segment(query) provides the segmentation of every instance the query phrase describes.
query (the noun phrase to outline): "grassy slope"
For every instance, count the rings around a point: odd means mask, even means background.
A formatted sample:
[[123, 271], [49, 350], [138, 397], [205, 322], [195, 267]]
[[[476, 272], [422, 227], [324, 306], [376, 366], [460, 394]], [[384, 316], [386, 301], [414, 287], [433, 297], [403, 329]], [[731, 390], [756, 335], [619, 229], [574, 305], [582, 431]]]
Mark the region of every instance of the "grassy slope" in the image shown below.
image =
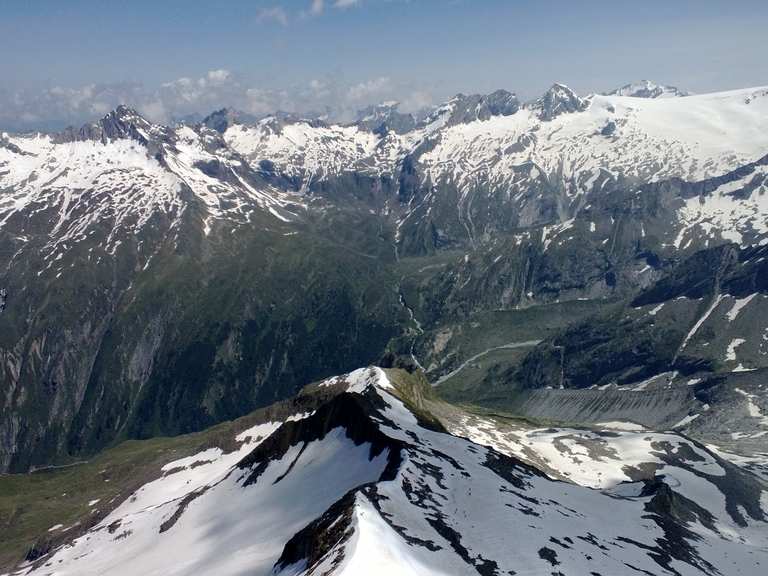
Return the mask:
[[[31, 473], [0, 476], [0, 569], [12, 567], [22, 559], [39, 538], [53, 537], [61, 532], [49, 533], [47, 529], [60, 524], [68, 528], [80, 521], [80, 526], [67, 531], [73, 534], [101, 519], [114, 499], [127, 496], [142, 484], [158, 476], [159, 469], [166, 463], [195, 453], [206, 443], [205, 432], [172, 438], [159, 438], [143, 441], [128, 441], [104, 452], [85, 463]], [[99, 512], [92, 512], [87, 502], [100, 499]]]

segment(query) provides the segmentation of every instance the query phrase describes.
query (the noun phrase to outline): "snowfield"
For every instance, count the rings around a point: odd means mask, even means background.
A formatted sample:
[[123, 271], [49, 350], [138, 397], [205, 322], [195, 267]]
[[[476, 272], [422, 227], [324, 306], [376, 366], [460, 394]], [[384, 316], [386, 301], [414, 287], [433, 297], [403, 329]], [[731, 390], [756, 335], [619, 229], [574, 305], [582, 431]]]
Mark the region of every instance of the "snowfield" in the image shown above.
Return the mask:
[[[265, 213], [284, 222], [295, 218], [296, 197], [265, 183], [257, 184], [253, 172], [235, 155], [216, 146], [210, 135], [199, 133], [184, 125], [173, 131], [133, 117], [123, 118], [115, 111], [102, 120], [113, 119], [146, 127], [140, 132], [148, 137], [148, 142], [122, 136], [105, 141], [92, 139], [70, 140], [39, 135], [10, 136], [0, 142], [0, 229], [23, 227], [23, 220], [29, 220], [46, 230], [51, 237], [45, 249], [54, 257], [58, 248], [75, 245], [105, 227], [112, 228], [103, 248], [113, 252], [121, 236], [137, 234], [165, 219], [171, 232], [177, 228], [179, 220], [189, 211], [196, 211], [204, 221], [206, 234], [213, 220], [226, 220], [235, 224], [249, 221], [254, 212]], [[220, 173], [212, 176], [206, 166], [216, 166]]]

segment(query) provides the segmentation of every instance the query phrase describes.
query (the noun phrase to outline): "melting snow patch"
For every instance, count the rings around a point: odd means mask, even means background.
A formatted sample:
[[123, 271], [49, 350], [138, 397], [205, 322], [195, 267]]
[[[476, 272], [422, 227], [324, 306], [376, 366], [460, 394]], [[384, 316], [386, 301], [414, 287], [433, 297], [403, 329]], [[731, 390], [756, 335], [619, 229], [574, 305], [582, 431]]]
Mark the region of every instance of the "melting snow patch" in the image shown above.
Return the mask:
[[734, 388], [735, 391], [743, 396], [747, 399], [747, 410], [750, 416], [754, 418], [760, 418], [759, 423], [761, 426], [768, 427], [768, 416], [763, 415], [759, 406], [753, 400], [757, 397], [739, 388]]
[[648, 313], [649, 315], [654, 316], [660, 311], [661, 311], [665, 304], [666, 303], [662, 303], [651, 309]]
[[606, 428], [619, 430], [632, 431], [640, 431], [645, 430], [645, 427], [639, 424], [633, 422], [625, 421], [610, 421], [606, 422], [601, 422], [594, 425], [594, 426], [602, 428]]
[[741, 311], [756, 295], [756, 293], [754, 293], [742, 299], [736, 299], [731, 310], [727, 314], [728, 319], [732, 322], [736, 319]]
[[741, 345], [747, 341], [741, 338], [736, 338], [731, 341], [727, 348], [726, 355], [726, 360], [731, 361], [736, 361], [736, 349]]
[[695, 414], [693, 415], [689, 415], [685, 417], [675, 424], [672, 428], [677, 428], [682, 427], [692, 422], [702, 414]]

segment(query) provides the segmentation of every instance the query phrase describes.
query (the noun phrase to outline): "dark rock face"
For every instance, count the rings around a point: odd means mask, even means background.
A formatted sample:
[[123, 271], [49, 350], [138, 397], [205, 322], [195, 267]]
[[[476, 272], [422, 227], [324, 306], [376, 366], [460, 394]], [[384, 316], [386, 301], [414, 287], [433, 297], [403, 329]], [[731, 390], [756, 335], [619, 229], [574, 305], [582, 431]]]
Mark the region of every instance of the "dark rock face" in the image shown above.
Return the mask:
[[[357, 445], [370, 443], [370, 459], [374, 458], [386, 451], [387, 464], [378, 481], [394, 480], [402, 462], [405, 443], [393, 439], [382, 432], [377, 423], [380, 419], [381, 397], [370, 391], [363, 395], [343, 392], [318, 408], [310, 417], [295, 421], [286, 422], [252, 452], [237, 464], [238, 468], [250, 471], [243, 486], [256, 482], [270, 461], [281, 459], [290, 447], [301, 444], [305, 447], [309, 443], [323, 438], [332, 430], [342, 428], [347, 436]], [[362, 486], [344, 495], [323, 514], [294, 535], [286, 544], [280, 557], [274, 566], [277, 571], [303, 560], [307, 566], [313, 566], [352, 535], [352, 518], [357, 493], [366, 488]], [[338, 556], [332, 560], [336, 566], [344, 557]]]
[[617, 127], [616, 123], [613, 121], [609, 121], [601, 130], [601, 135], [606, 136], [611, 136], [615, 134]]
[[223, 134], [229, 126], [233, 123], [234, 115], [231, 110], [224, 108], [212, 113], [202, 120], [202, 124], [209, 128]]
[[375, 394], [360, 395], [353, 393], [342, 393], [316, 410], [311, 416], [297, 421], [286, 422], [237, 464], [238, 468], [251, 471], [244, 483], [246, 485], [256, 482], [270, 461], [280, 459], [293, 446], [307, 443], [324, 438], [332, 429], [343, 428], [347, 437], [357, 445], [370, 444], [370, 460], [386, 451], [388, 463], [382, 475], [382, 480], [392, 480], [402, 460], [401, 451], [405, 445], [399, 441], [395, 440], [383, 433], [371, 416], [382, 417], [376, 412], [380, 405], [380, 397]]
[[420, 124], [426, 125], [442, 119], [445, 126], [453, 126], [459, 124], [487, 120], [495, 116], [507, 116], [515, 114], [521, 106], [516, 94], [503, 90], [498, 90], [487, 95], [477, 94], [466, 95], [459, 94], [427, 116]]
[[[87, 246], [66, 256], [73, 274], [57, 279], [37, 275], [42, 263], [31, 256], [17, 263], [11, 275], [0, 276], [0, 282], [7, 291], [7, 306], [0, 316], [0, 381], [5, 401], [0, 406], [0, 468], [18, 471], [66, 457], [80, 458], [122, 438], [195, 431], [291, 395], [308, 382], [371, 363], [381, 355], [389, 339], [399, 334], [398, 315], [402, 311], [393, 288], [394, 280], [376, 258], [365, 256], [366, 250], [382, 250], [384, 262], [392, 257], [391, 245], [381, 240], [357, 243], [357, 253], [332, 248], [319, 237], [345, 242], [338, 233], [282, 235], [260, 229], [263, 222], [254, 221], [253, 227], [203, 236], [198, 212], [191, 208], [177, 223], [178, 238], [167, 232], [172, 222], [157, 217], [154, 226], [140, 235], [124, 234], [114, 257], [103, 254], [100, 263], [86, 257], [89, 248], [101, 256], [104, 235], [90, 235]], [[342, 229], [360, 231], [360, 238], [375, 238], [376, 228], [341, 224], [347, 216], [338, 219]], [[155, 253], [149, 266], [142, 271], [138, 245]], [[46, 312], [32, 315], [32, 327], [26, 329], [27, 311], [36, 309], [46, 300]], [[370, 282], [377, 276], [379, 289], [372, 290]], [[121, 232], [106, 228], [104, 234]], [[218, 174], [215, 165], [208, 172]]]
[[230, 108], [223, 108], [213, 112], [204, 118], [201, 123], [204, 126], [221, 134], [225, 132], [227, 128], [234, 124], [246, 124], [255, 123], [258, 119], [257, 117], [246, 113], [234, 110]]
[[314, 566], [337, 546], [340, 548], [339, 555], [332, 562], [333, 567], [339, 565], [343, 559], [340, 545], [349, 540], [353, 533], [352, 522], [357, 491], [352, 491], [339, 500], [320, 517], [298, 532], [286, 543], [279, 559], [275, 564], [274, 571], [278, 573], [288, 567], [299, 562], [305, 562], [308, 567]]
[[515, 94], [509, 92], [504, 90], [498, 90], [482, 98], [481, 110], [478, 114], [478, 119], [486, 119], [492, 116], [508, 116], [517, 112], [520, 108], [520, 104]]
[[699, 299], [712, 294], [719, 290], [739, 263], [740, 255], [739, 248], [731, 243], [711, 249], [699, 252], [684, 261], [658, 282], [637, 296], [632, 302], [632, 306], [642, 306], [661, 303], [677, 298]]
[[[768, 291], [765, 286], [766, 247], [739, 248], [729, 243], [696, 253], [681, 262], [666, 263], [664, 276], [636, 296], [558, 331], [530, 350], [515, 367], [490, 372], [473, 399], [485, 404], [500, 405], [528, 416], [578, 422], [597, 422], [615, 419], [641, 422], [650, 427], [671, 426], [717, 406], [720, 415], [702, 418], [696, 429], [710, 438], [719, 438], [722, 430], [745, 429], [743, 446], [753, 446], [750, 436], [751, 424], [743, 421], [743, 396], [761, 397], [762, 392], [756, 386], [768, 365], [762, 345]], [[735, 365], [747, 366], [747, 371], [732, 371]], [[734, 313], [739, 305], [751, 311]], [[739, 345], [738, 360], [734, 348]]]
[[171, 143], [176, 139], [172, 130], [166, 127], [152, 124], [134, 110], [121, 104], [114, 110], [95, 123], [85, 125], [78, 130], [70, 128], [57, 136], [58, 141], [72, 141], [95, 140], [104, 143], [114, 140], [123, 139], [131, 139], [145, 146], [159, 141]]
[[449, 124], [465, 123], [477, 120], [487, 120], [494, 116], [508, 116], [516, 113], [520, 108], [520, 103], [515, 94], [503, 90], [499, 90], [487, 95], [459, 95], [453, 99], [454, 105]]

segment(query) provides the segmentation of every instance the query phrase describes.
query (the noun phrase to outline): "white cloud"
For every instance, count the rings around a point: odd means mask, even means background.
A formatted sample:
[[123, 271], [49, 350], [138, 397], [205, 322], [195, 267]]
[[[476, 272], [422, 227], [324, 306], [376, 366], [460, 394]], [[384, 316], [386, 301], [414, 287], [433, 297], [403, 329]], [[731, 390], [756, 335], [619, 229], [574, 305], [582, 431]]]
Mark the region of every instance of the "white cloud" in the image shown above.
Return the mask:
[[[325, 0], [312, 0], [308, 10], [300, 12], [302, 16], [318, 16], [324, 13], [326, 6]], [[332, 0], [331, 7], [338, 9], [346, 9], [356, 5], [360, 4], [360, 0]]]
[[326, 81], [316, 79], [312, 79], [309, 84], [309, 88], [315, 98], [324, 98], [331, 95], [331, 88]]
[[210, 82], [213, 82], [218, 84], [226, 82], [232, 78], [231, 72], [225, 69], [218, 69], [216, 70], [212, 70], [207, 73], [207, 77]]
[[312, 15], [317, 15], [321, 14], [324, 10], [324, 0], [312, 0], [309, 12]]
[[59, 130], [68, 125], [78, 126], [98, 119], [122, 103], [133, 107], [153, 122], [168, 123], [178, 118], [201, 117], [223, 107], [230, 107], [256, 115], [264, 115], [277, 111], [328, 115], [331, 119], [345, 121], [354, 119], [357, 111], [365, 106], [387, 100], [400, 100], [404, 111], [419, 110], [432, 103], [431, 95], [414, 86], [397, 82], [387, 76], [376, 77], [351, 84], [333, 76], [317, 77], [303, 83], [280, 89], [256, 85], [246, 81], [228, 69], [220, 68], [208, 71], [196, 77], [181, 77], [152, 88], [133, 83], [89, 84], [73, 88], [58, 86], [38, 92], [11, 91], [0, 86], [0, 130], [16, 131], [37, 130]]
[[257, 16], [257, 20], [260, 22], [267, 22], [272, 21], [284, 26], [288, 26], [289, 18], [287, 11], [282, 6], [272, 6], [274, 7], [264, 8], [260, 10]]
[[168, 114], [162, 101], [158, 99], [153, 101], [147, 102], [143, 104], [141, 112], [148, 119], [153, 122], [165, 122], [168, 118]]
[[374, 96], [383, 95], [392, 90], [392, 83], [389, 77], [379, 77], [351, 86], [347, 91], [347, 99], [353, 102], [364, 101], [369, 99]]
[[258, 115], [264, 115], [275, 111], [275, 103], [273, 99], [273, 95], [268, 91], [263, 90], [256, 88], [251, 88], [246, 90], [246, 102], [244, 108], [245, 111], [251, 114]]
[[433, 105], [434, 104], [434, 100], [431, 94], [425, 91], [419, 90], [412, 91], [404, 97], [399, 107], [402, 112], [416, 112], [421, 111]]

